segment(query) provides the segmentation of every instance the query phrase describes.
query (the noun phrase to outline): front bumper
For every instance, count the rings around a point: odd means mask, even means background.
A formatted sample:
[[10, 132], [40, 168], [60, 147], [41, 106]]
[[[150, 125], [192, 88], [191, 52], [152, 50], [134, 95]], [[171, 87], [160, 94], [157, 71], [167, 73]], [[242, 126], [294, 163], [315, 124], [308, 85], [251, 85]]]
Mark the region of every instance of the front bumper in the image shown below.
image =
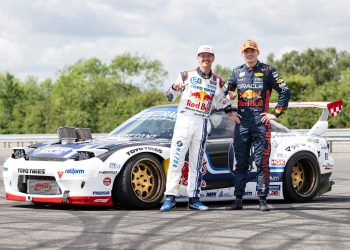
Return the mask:
[[113, 205], [112, 196], [71, 196], [65, 197], [64, 195], [60, 196], [52, 196], [36, 195], [26, 194], [28, 195], [6, 193], [6, 200], [20, 201], [22, 202], [45, 203], [60, 204], [83, 205], [92, 205], [107, 206], [111, 206]]

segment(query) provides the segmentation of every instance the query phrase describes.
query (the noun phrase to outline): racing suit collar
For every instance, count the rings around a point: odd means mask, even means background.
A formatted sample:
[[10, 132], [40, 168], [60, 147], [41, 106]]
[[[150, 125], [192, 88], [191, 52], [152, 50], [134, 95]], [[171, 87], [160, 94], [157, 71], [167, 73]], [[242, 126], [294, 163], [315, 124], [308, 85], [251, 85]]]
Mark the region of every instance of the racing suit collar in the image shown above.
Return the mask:
[[244, 65], [243, 67], [245, 67], [243, 68], [249, 71], [254, 71], [258, 68], [260, 64], [259, 59], [253, 68], [252, 66], [252, 68], [245, 64]]
[[211, 78], [212, 74], [212, 71], [209, 71], [211, 72], [207, 75], [203, 72], [201, 71], [199, 67], [197, 67], [196, 70], [197, 72], [202, 78], [207, 79]]

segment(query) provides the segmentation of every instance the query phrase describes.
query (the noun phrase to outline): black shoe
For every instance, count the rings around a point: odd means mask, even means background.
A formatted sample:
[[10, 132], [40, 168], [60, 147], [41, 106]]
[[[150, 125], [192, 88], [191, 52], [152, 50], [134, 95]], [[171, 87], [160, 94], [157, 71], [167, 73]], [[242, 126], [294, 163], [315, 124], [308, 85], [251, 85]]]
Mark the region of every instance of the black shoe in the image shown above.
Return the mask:
[[268, 206], [266, 199], [259, 199], [259, 205], [260, 211], [269, 211], [270, 209]]
[[243, 208], [243, 204], [242, 199], [236, 198], [236, 200], [230, 205], [226, 207], [226, 210], [242, 210]]

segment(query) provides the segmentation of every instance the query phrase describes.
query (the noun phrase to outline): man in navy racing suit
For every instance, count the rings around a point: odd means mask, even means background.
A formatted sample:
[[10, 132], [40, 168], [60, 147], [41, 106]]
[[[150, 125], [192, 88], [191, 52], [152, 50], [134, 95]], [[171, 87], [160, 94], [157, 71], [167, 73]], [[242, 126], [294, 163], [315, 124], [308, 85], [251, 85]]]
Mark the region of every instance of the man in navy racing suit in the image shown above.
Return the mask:
[[[269, 167], [270, 145], [270, 137], [271, 133], [270, 120], [276, 119], [287, 109], [290, 96], [290, 92], [286, 84], [274, 67], [260, 62], [258, 59], [259, 51], [259, 47], [256, 41], [252, 40], [243, 41], [241, 52], [246, 63], [234, 69], [229, 79], [229, 90], [233, 91], [237, 90], [238, 100], [238, 110], [236, 114], [232, 113], [229, 117], [236, 122], [234, 133], [234, 152], [236, 160], [236, 165], [234, 181], [235, 189], [234, 194], [237, 198], [232, 205], [227, 207], [227, 209], [243, 209], [242, 199], [244, 195], [247, 179], [249, 167], [250, 147], [253, 146], [255, 162], [258, 171], [257, 180], [257, 194], [259, 197], [259, 204], [260, 210], [265, 211], [270, 210], [265, 200], [269, 193], [269, 188], [270, 172]], [[268, 113], [270, 96], [272, 89], [276, 90], [278, 94], [278, 102], [273, 114]]]

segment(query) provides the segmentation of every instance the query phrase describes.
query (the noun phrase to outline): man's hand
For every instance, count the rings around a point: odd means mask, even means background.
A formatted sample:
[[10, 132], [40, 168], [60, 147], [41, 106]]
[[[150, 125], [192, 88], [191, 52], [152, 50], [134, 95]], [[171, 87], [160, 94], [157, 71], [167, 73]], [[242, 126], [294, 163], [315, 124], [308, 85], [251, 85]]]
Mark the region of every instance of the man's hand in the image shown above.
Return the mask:
[[237, 95], [236, 92], [232, 91], [228, 91], [228, 95], [227, 93], [226, 98], [230, 100], [234, 100]]
[[261, 113], [260, 115], [262, 116], [262, 120], [261, 118], [262, 123], [265, 123], [270, 121], [271, 120], [275, 120], [277, 117], [275, 115], [267, 113]]
[[172, 89], [176, 91], [182, 91], [186, 88], [185, 87], [187, 84], [179, 82], [176, 83], [175, 82], [172, 86]]
[[240, 115], [236, 113], [230, 113], [232, 112], [228, 113], [227, 114], [228, 118], [233, 121], [237, 123], [238, 124], [240, 124], [240, 119], [242, 118], [241, 115]]

